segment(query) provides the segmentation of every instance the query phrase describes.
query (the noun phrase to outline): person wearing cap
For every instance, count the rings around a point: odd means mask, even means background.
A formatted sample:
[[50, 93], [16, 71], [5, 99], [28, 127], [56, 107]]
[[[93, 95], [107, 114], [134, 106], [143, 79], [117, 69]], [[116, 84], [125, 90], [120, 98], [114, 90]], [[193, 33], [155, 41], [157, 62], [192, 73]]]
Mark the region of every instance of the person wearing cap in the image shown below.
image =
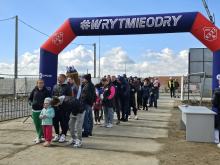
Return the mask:
[[47, 97], [46, 99], [45, 97], [44, 103], [44, 107], [41, 112], [39, 116], [39, 117], [42, 121], [43, 130], [44, 134], [45, 142], [43, 145], [46, 147], [50, 146], [52, 138], [52, 133], [53, 119], [55, 115], [55, 113], [53, 107], [51, 107], [51, 98]]
[[85, 137], [92, 136], [93, 126], [93, 121], [92, 108], [94, 101], [95, 103], [96, 97], [95, 88], [94, 84], [91, 81], [91, 74], [87, 74], [82, 77], [82, 87], [80, 96], [80, 100], [83, 105], [84, 109], [85, 109], [85, 113], [83, 126], [84, 132], [83, 130], [82, 136]]
[[103, 78], [102, 81], [103, 87], [104, 85], [104, 90], [102, 103], [104, 111], [105, 121], [104, 126], [108, 128], [112, 128], [113, 126], [113, 121], [114, 111], [113, 109], [114, 105], [115, 89], [114, 85], [111, 83], [110, 79]]

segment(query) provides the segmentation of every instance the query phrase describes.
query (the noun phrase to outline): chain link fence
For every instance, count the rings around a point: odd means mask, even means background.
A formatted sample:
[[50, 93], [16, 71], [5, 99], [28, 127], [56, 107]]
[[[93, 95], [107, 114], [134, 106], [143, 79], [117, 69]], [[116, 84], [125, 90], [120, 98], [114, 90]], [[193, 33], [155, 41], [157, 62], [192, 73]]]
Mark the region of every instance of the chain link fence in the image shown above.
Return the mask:
[[0, 121], [2, 121], [14, 119], [24, 117], [31, 115], [31, 108], [28, 103], [28, 97], [30, 93], [35, 86], [37, 80], [39, 76], [37, 75], [18, 75], [18, 78], [14, 79], [14, 75], [4, 74], [0, 74]]

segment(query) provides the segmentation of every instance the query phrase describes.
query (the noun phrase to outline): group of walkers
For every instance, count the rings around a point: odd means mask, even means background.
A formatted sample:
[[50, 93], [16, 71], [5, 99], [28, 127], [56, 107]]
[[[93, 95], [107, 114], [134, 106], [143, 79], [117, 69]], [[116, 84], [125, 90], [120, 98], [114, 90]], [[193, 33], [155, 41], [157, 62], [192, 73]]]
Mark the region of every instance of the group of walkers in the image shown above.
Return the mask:
[[[60, 74], [56, 85], [54, 85], [52, 92], [49, 92], [44, 85], [44, 81], [40, 79], [37, 82], [36, 86], [31, 93], [29, 98], [29, 102], [32, 107], [32, 116], [38, 137], [33, 141], [37, 144], [45, 140], [44, 145], [45, 147], [50, 145], [52, 141], [61, 143], [66, 142], [66, 136], [69, 129], [72, 138], [69, 143], [75, 147], [82, 147], [82, 137], [87, 137], [92, 136], [93, 130], [93, 123], [108, 128], [112, 128], [114, 124], [113, 121], [115, 111], [117, 115], [117, 120], [115, 124], [119, 124], [121, 122], [127, 122], [131, 117], [131, 109], [134, 114], [134, 119], [138, 120], [137, 111], [141, 109], [146, 110], [150, 107], [154, 107], [157, 108], [157, 100], [159, 97], [159, 90], [160, 84], [157, 78], [146, 78], [142, 80], [136, 77], [131, 77], [127, 78], [126, 75], [116, 77], [108, 75], [102, 78], [100, 83], [94, 85], [91, 80], [91, 75], [87, 74], [76, 80], [76, 76], [69, 76], [79, 74], [72, 68], [65, 74]], [[54, 129], [55, 134], [52, 138], [52, 126]], [[100, 121], [104, 118], [104, 122]], [[93, 117], [93, 111], [94, 113], [94, 120]]]

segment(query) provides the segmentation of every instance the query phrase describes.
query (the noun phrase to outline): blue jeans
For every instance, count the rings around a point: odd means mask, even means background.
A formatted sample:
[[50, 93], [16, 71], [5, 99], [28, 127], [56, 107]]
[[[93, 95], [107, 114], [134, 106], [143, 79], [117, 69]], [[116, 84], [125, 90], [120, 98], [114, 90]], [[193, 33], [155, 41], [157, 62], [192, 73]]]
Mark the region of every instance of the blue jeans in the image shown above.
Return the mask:
[[149, 101], [150, 107], [152, 107], [154, 103], [154, 107], [157, 107], [157, 94], [155, 94], [157, 93], [153, 94], [150, 96], [150, 100]]
[[93, 120], [92, 107], [89, 105], [85, 105], [85, 112], [84, 121], [83, 125], [84, 133], [85, 134], [89, 135], [92, 134], [93, 126]]
[[104, 111], [105, 121], [105, 125], [109, 124], [113, 124], [113, 120], [114, 114], [113, 107], [110, 107], [104, 106]]

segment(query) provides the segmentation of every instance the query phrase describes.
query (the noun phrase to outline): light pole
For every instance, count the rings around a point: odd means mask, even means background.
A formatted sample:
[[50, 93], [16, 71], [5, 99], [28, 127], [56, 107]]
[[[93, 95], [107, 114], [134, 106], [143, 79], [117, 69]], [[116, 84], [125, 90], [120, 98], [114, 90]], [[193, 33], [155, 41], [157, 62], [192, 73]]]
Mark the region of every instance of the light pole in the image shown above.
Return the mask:
[[18, 17], [16, 14], [15, 19], [15, 54], [14, 69], [14, 96], [16, 99], [16, 81], [18, 74]]
[[101, 72], [101, 68], [100, 64], [101, 66], [100, 61], [100, 35], [99, 37], [99, 73], [98, 77], [101, 78], [101, 74], [100, 76]]
[[94, 78], [96, 78], [96, 43], [93, 44], [94, 48]]

